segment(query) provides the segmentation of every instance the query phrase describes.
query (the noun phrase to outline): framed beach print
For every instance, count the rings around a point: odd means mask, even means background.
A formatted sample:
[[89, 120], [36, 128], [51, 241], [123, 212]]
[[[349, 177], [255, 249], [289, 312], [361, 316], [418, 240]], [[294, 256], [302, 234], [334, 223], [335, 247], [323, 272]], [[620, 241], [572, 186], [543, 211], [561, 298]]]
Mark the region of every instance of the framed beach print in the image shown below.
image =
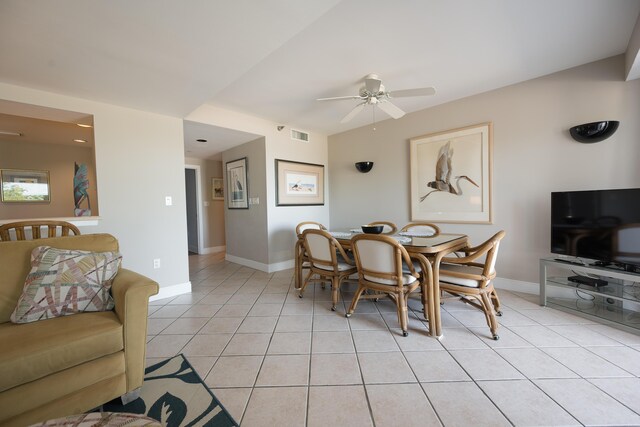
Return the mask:
[[245, 157], [240, 159], [232, 161], [226, 163], [228, 209], [249, 209], [248, 196], [247, 167], [247, 158]]
[[224, 187], [223, 178], [212, 178], [212, 200], [224, 200]]
[[438, 222], [492, 224], [491, 194], [492, 142], [492, 123], [484, 123], [463, 128], [421, 136], [410, 139], [411, 185], [411, 216], [413, 221], [420, 220]]
[[2, 186], [1, 189], [1, 201], [5, 203], [50, 203], [50, 195], [49, 172], [44, 170], [28, 170], [2, 169], [0, 172]]
[[324, 165], [306, 163], [276, 159], [276, 206], [324, 205]]

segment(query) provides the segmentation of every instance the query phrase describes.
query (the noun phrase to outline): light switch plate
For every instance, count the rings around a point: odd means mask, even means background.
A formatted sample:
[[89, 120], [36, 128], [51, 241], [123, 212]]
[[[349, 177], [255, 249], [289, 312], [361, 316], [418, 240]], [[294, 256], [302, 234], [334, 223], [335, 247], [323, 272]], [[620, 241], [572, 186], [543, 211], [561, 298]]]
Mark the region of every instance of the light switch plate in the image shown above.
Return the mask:
[[165, 199], [165, 205], [168, 206], [172, 206], [172, 197], [170, 196], [166, 196]]

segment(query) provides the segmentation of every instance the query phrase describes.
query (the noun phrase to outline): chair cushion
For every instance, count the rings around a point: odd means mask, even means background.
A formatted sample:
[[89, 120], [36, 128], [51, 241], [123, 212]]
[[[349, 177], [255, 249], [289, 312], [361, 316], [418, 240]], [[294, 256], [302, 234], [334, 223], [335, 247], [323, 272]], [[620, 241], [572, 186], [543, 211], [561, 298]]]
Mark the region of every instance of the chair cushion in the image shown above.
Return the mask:
[[[395, 286], [397, 283], [391, 280], [374, 277], [368, 275], [364, 275], [365, 279], [371, 282], [387, 285], [391, 285]], [[403, 274], [402, 278], [403, 280], [403, 285], [409, 285], [415, 282], [417, 278], [409, 274]]]
[[85, 313], [74, 316], [66, 316], [33, 323], [17, 325], [9, 322], [0, 324], [0, 343], [11, 343], [0, 347], [0, 392], [86, 362], [123, 350], [123, 326], [114, 312], [102, 312], [98, 313]]
[[439, 274], [440, 282], [449, 283], [462, 286], [477, 288], [480, 286], [480, 281], [466, 278], [454, 277], [446, 274], [448, 271], [478, 275], [482, 275], [484, 269], [477, 267], [464, 265], [443, 263], [440, 265]]
[[25, 323], [87, 311], [107, 311], [113, 309], [114, 303], [109, 291], [114, 277], [118, 271], [122, 258], [119, 252], [95, 252], [54, 248], [47, 246], [38, 246], [31, 253], [31, 270], [26, 279], [22, 294], [11, 317], [13, 323]]
[[[338, 264], [338, 271], [345, 271], [350, 269], [355, 268], [355, 267], [347, 263], [338, 261], [337, 266]], [[315, 265], [315, 267], [321, 269], [330, 271], [334, 271], [333, 266], [321, 265]]]

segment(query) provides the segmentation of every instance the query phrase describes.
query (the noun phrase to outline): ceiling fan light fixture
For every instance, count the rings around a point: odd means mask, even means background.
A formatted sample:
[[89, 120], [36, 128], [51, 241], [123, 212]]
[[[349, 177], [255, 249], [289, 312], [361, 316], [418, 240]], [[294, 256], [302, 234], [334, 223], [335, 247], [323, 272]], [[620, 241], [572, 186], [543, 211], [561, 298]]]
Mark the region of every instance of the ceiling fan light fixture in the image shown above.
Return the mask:
[[427, 96], [435, 94], [435, 89], [431, 87], [407, 89], [394, 92], [388, 91], [382, 83], [378, 75], [374, 74], [369, 74], [363, 78], [364, 84], [359, 90], [357, 96], [344, 96], [324, 98], [318, 98], [317, 101], [349, 100], [354, 99], [360, 101], [340, 122], [345, 123], [349, 121], [363, 109], [365, 105], [379, 106], [385, 113], [390, 115], [392, 118], [397, 119], [404, 116], [405, 112], [389, 101], [393, 94], [394, 98], [416, 96]]

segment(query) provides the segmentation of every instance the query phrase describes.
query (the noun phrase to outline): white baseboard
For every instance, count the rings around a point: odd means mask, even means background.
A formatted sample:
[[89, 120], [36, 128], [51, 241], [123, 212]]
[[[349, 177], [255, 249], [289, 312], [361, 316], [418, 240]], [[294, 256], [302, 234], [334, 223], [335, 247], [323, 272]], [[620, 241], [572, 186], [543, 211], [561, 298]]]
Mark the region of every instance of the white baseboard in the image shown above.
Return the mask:
[[191, 292], [191, 281], [184, 283], [175, 285], [160, 287], [158, 294], [150, 297], [150, 301], [153, 301], [161, 299], [168, 298], [184, 294]]
[[293, 269], [295, 266], [295, 260], [291, 259], [286, 261], [281, 262], [272, 264], [269, 265], [270, 272], [283, 271], [281, 270]]
[[289, 260], [277, 263], [271, 264], [267, 264], [227, 254], [226, 253], [225, 258], [228, 261], [269, 273], [289, 269], [294, 267], [294, 260]]
[[496, 277], [493, 281], [495, 288], [508, 290], [511, 291], [521, 292], [535, 295], [539, 295], [539, 283], [528, 282], [519, 280]]
[[222, 246], [210, 247], [206, 248], [202, 248], [199, 254], [203, 255], [217, 253], [226, 251], [226, 244]]

